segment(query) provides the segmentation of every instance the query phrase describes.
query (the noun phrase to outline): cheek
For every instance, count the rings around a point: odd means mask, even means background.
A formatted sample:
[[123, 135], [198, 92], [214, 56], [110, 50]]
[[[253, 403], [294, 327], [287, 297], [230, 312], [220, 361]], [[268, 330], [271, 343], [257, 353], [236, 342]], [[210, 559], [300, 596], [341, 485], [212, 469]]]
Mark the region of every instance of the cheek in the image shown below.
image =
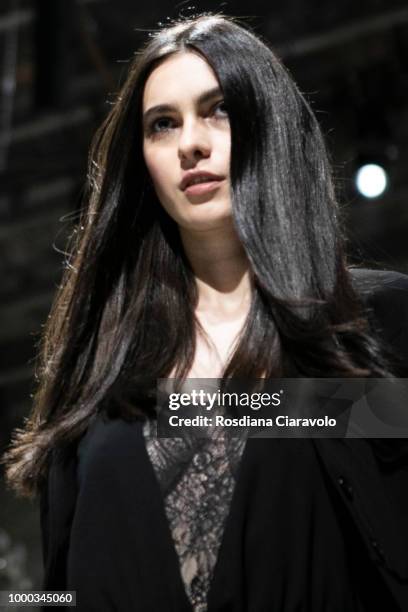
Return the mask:
[[223, 132], [219, 132], [214, 140], [213, 153], [214, 160], [218, 169], [224, 172], [228, 173], [229, 171], [231, 151], [231, 138], [229, 133]]
[[174, 180], [174, 165], [163, 152], [154, 151], [149, 151], [144, 149], [144, 157], [146, 166], [151, 178], [155, 192], [160, 203], [170, 216], [174, 218], [175, 213]]
[[164, 160], [161, 155], [145, 152], [145, 162], [151, 178], [156, 190], [164, 193], [169, 190], [171, 184], [170, 180], [171, 178], [168, 161]]
[[224, 136], [223, 143], [224, 158], [228, 166], [229, 166], [230, 162], [231, 150], [231, 138], [229, 132], [228, 134]]

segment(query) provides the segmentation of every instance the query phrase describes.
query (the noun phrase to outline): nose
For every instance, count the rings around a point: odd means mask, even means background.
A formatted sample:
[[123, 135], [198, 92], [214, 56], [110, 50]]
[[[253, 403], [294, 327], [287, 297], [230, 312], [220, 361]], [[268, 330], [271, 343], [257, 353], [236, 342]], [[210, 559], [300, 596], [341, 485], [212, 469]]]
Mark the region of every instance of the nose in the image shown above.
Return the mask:
[[206, 127], [196, 119], [192, 119], [184, 122], [180, 134], [178, 146], [178, 154], [181, 162], [191, 162], [195, 163], [198, 159], [209, 157], [211, 153], [211, 147], [210, 136]]

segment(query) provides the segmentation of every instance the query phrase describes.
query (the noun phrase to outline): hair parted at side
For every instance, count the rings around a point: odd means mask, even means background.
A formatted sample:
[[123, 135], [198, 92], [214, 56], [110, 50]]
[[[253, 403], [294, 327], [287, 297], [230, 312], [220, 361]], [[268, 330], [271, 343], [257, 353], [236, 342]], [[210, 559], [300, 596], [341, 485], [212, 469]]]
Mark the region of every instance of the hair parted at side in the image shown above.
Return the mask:
[[250, 311], [238, 344], [224, 372], [224, 377], [283, 376], [293, 365], [301, 376], [389, 376], [391, 371], [379, 342], [370, 332], [363, 307], [351, 284], [343, 251], [343, 242], [328, 158], [318, 122], [285, 67], [261, 39], [225, 15], [205, 15], [177, 22], [156, 32], [134, 59], [113, 107], [96, 133], [90, 150], [88, 180], [83, 212], [68, 247], [70, 258], [42, 335], [36, 374], [37, 386], [32, 411], [23, 428], [16, 430], [11, 446], [3, 459], [9, 484], [22, 495], [36, 494], [46, 475], [50, 450], [68, 445], [82, 435], [102, 405], [109, 408], [110, 414], [130, 418], [146, 414], [153, 404], [155, 381], [175, 370], [178, 378], [186, 377], [195, 353], [195, 333], [198, 326], [194, 313], [197, 297], [194, 277], [183, 252], [177, 226], [161, 206], [153, 190], [143, 158], [141, 113], [144, 85], [150, 73], [167, 55], [189, 51], [200, 54], [213, 69], [222, 89], [231, 127], [231, 171], [232, 215], [252, 269], [254, 289]]

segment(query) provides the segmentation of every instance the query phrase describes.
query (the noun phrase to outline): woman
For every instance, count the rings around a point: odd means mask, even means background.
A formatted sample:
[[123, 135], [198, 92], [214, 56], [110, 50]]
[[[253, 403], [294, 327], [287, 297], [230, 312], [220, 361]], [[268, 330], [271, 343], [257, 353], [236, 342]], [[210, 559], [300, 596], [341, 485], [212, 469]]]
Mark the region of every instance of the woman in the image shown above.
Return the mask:
[[383, 377], [406, 376], [408, 279], [402, 274], [349, 269], [346, 264], [329, 164], [317, 121], [282, 64], [261, 40], [227, 17], [206, 15], [171, 25], [155, 34], [135, 59], [115, 105], [94, 138], [89, 167], [89, 201], [73, 239], [73, 254], [44, 332], [39, 385], [32, 416], [7, 454], [8, 480], [23, 494], [41, 493], [46, 590], [76, 589], [79, 610], [204, 611], [338, 611], [407, 609], [406, 496], [407, 449], [404, 441], [247, 439], [190, 441], [153, 438], [149, 427], [153, 421], [157, 378], [176, 378]]

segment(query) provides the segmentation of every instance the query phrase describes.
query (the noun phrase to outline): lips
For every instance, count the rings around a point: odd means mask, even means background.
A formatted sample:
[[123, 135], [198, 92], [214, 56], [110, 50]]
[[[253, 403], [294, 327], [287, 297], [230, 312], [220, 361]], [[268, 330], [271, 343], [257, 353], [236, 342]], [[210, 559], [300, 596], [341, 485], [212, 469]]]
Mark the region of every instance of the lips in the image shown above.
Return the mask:
[[184, 191], [185, 196], [200, 196], [212, 193], [213, 192], [218, 189], [222, 182], [221, 180], [214, 180], [208, 181], [200, 183], [194, 184], [190, 184]]
[[180, 188], [183, 192], [189, 189], [190, 192], [193, 187], [198, 187], [199, 185], [222, 181], [225, 177], [208, 172], [200, 171], [190, 171], [185, 174], [180, 184]]

